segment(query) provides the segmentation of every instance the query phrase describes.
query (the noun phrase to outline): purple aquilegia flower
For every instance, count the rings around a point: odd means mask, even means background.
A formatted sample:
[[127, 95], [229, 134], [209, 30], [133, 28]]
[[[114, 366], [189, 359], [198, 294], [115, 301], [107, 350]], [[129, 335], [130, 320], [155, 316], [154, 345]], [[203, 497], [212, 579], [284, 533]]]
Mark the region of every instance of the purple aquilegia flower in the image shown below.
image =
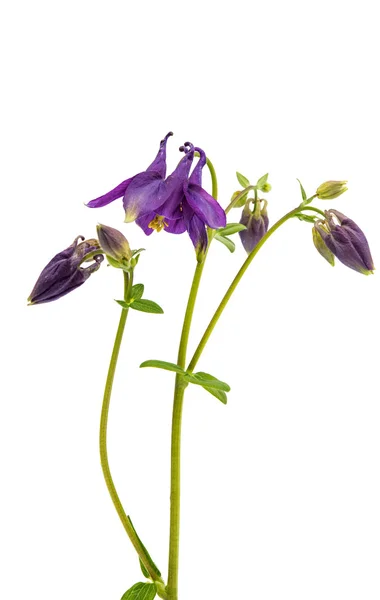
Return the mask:
[[[91, 208], [97, 208], [105, 206], [119, 198], [124, 197], [123, 203], [126, 210], [125, 197], [126, 192], [131, 185], [134, 192], [134, 197], [141, 193], [148, 197], [154, 197], [160, 183], [164, 181], [166, 174], [166, 146], [168, 138], [174, 134], [170, 131], [161, 142], [159, 150], [155, 159], [149, 167], [145, 171], [134, 176], [124, 181], [109, 192], [89, 202], [87, 206]], [[138, 207], [134, 207], [129, 201], [128, 209], [129, 217], [135, 212]], [[129, 218], [128, 221], [135, 220], [136, 216], [133, 218]]]
[[[185, 151], [185, 155], [171, 174], [165, 180], [166, 166], [166, 143], [170, 133], [160, 142], [160, 149], [155, 160], [146, 171], [126, 180], [105, 195], [89, 202], [87, 206], [94, 208], [104, 206], [114, 200], [123, 196], [123, 203], [125, 211], [125, 222], [135, 221], [142, 228], [146, 235], [150, 235], [154, 230], [159, 231], [164, 230], [170, 233], [178, 234], [188, 231], [192, 241], [198, 252], [204, 250], [207, 246], [207, 240], [206, 225], [212, 228], [224, 227], [226, 223], [225, 213], [216, 200], [201, 187], [202, 175], [202, 170], [207, 161], [204, 151], [187, 142], [181, 149]], [[189, 179], [190, 170], [193, 162], [195, 150], [199, 152], [200, 159]]]
[[[256, 200], [253, 212], [250, 207], [251, 200], [249, 200], [245, 203], [240, 221], [241, 224], [246, 226], [246, 229], [239, 232], [239, 235], [244, 248], [248, 254], [254, 249], [268, 230], [269, 222], [267, 214], [267, 200]], [[261, 202], [263, 202], [263, 207], [261, 207]]]
[[[102, 251], [99, 247], [98, 241], [94, 239], [83, 241], [78, 244], [78, 240], [84, 240], [84, 236], [78, 236], [69, 247], [56, 255], [46, 266], [41, 273], [28, 299], [29, 304], [39, 304], [49, 302], [57, 299], [65, 295], [83, 284], [90, 276], [94, 272], [98, 270], [103, 259]], [[93, 260], [96, 261], [86, 268], [81, 267], [82, 262]]]
[[326, 221], [316, 221], [315, 226], [327, 248], [345, 265], [363, 274], [368, 275], [374, 272], [374, 265], [367, 240], [362, 230], [354, 222], [339, 211], [331, 209], [332, 210], [325, 211]]
[[[179, 234], [187, 230], [198, 255], [206, 250], [208, 241], [206, 229], [206, 225], [214, 229], [226, 226], [226, 216], [224, 211], [214, 198], [202, 188], [202, 170], [206, 163], [206, 156], [203, 150], [188, 143], [180, 149], [186, 153], [175, 170], [165, 181], [161, 187], [159, 193], [161, 205], [138, 218], [136, 222], [148, 236], [155, 229], [159, 231], [163, 229], [168, 232]], [[199, 160], [189, 178], [189, 173], [194, 157], [194, 151], [198, 151], [200, 155]]]

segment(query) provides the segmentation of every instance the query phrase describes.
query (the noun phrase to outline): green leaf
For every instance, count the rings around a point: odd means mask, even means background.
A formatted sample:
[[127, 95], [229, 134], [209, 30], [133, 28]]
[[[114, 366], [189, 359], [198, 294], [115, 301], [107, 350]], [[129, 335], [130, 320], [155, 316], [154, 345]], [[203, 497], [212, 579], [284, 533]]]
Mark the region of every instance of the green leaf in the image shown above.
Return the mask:
[[237, 172], [236, 173], [236, 174], [238, 181], [243, 188], [245, 188], [249, 186], [250, 184], [249, 180], [243, 175], [241, 173]]
[[[159, 577], [161, 577], [161, 573], [156, 565], [152, 559], [147, 549], [138, 535], [133, 524], [131, 519], [129, 515], [128, 514], [127, 518], [136, 536], [145, 552], [147, 558], [152, 569], [156, 574]], [[143, 573], [146, 577], [150, 577], [150, 576], [145, 567], [140, 560], [140, 565]]]
[[142, 284], [136, 284], [132, 286], [131, 295], [131, 297], [135, 300], [139, 300], [142, 298], [144, 290], [144, 285]]
[[125, 302], [127, 301], [121, 300], [115, 300], [115, 302], [119, 304], [119, 305], [123, 307], [121, 308], [128, 309], [130, 307], [129, 303]]
[[221, 402], [224, 404], [227, 404], [227, 397], [226, 393], [222, 390], [217, 389], [209, 387], [210, 386], [203, 386], [206, 391], [207, 391], [214, 396]]
[[298, 217], [299, 220], [311, 223], [314, 223], [317, 219], [318, 217], [302, 213], [298, 213], [294, 216]]
[[145, 583], [139, 582], [134, 585], [122, 596], [121, 600], [153, 600], [156, 595], [156, 588], [154, 583]]
[[302, 197], [303, 203], [306, 203], [307, 201], [307, 195], [299, 179], [296, 180], [299, 182]]
[[226, 383], [219, 380], [215, 377], [207, 373], [203, 372], [196, 373], [186, 373], [183, 378], [190, 383], [224, 391], [226, 392], [230, 391], [230, 386]]
[[217, 234], [223, 236], [228, 236], [238, 232], [246, 229], [246, 226], [242, 224], [238, 223], [228, 223], [225, 228], [221, 228], [217, 230]]
[[140, 368], [149, 367], [159, 368], [162, 369], [175, 372], [182, 374], [185, 374], [185, 370], [180, 367], [177, 364], [165, 361], [157, 360], [147, 360], [140, 364]]
[[217, 240], [226, 246], [231, 253], [234, 252], [236, 247], [234, 242], [228, 238], [218, 234], [216, 234], [215, 237], [216, 241]]
[[150, 577], [149, 572], [148, 572], [140, 558], [139, 559], [140, 568], [144, 576], [149, 579]]
[[270, 173], [266, 173], [266, 174], [259, 178], [256, 185], [258, 189], [262, 189], [260, 188], [265, 184], [266, 184], [269, 174]]
[[140, 299], [136, 300], [132, 300], [130, 304], [130, 308], [140, 311], [150, 313], [160, 314], [164, 312], [162, 308], [156, 303], [150, 300], [143, 299]]

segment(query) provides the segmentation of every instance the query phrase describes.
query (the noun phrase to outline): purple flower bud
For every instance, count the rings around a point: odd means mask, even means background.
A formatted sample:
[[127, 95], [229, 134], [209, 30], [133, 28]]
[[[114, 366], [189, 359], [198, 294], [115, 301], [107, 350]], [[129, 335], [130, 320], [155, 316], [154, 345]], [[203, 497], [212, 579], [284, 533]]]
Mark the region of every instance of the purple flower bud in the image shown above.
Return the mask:
[[132, 253], [128, 242], [124, 235], [119, 231], [111, 227], [105, 225], [99, 224], [97, 228], [98, 237], [100, 245], [105, 254], [119, 262], [124, 260], [129, 261], [132, 257]]
[[[84, 240], [84, 236], [78, 236], [69, 247], [56, 255], [46, 266], [41, 273], [28, 299], [29, 304], [39, 304], [49, 302], [57, 299], [65, 295], [83, 284], [94, 271], [98, 270], [103, 259], [98, 241], [94, 239], [89, 239], [78, 244], [78, 240]], [[96, 261], [87, 267], [81, 267], [82, 262], [87, 262], [92, 260]]]
[[338, 211], [334, 210], [325, 211], [326, 221], [316, 221], [315, 226], [326, 246], [342, 263], [360, 273], [367, 275], [373, 273], [374, 265], [367, 240], [362, 230], [356, 224], [356, 223]]
[[[239, 232], [239, 235], [244, 248], [248, 254], [255, 248], [261, 239], [267, 232], [269, 224], [267, 213], [267, 200], [259, 200], [255, 201], [255, 209], [252, 211], [249, 204], [253, 201], [248, 199], [243, 209], [240, 221], [241, 224], [246, 226], [245, 230]], [[263, 207], [261, 207], [261, 202], [263, 202]]]

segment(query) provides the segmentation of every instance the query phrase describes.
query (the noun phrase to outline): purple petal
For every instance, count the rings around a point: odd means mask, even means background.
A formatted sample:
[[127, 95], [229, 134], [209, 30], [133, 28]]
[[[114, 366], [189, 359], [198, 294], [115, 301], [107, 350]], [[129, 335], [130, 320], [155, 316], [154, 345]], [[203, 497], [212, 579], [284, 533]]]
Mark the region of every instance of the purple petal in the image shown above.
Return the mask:
[[199, 218], [210, 227], [214, 229], [226, 226], [226, 216], [224, 211], [217, 201], [201, 187], [196, 184], [188, 183], [184, 188], [186, 199], [190, 206]]
[[181, 206], [184, 200], [183, 186], [187, 179], [194, 156], [194, 152], [191, 148], [179, 163], [177, 167], [169, 177], [165, 181], [162, 190], [162, 201], [157, 210], [158, 214], [162, 215], [170, 219], [178, 219], [182, 217], [181, 212]]
[[206, 165], [206, 155], [204, 151], [200, 148], [195, 146], [194, 150], [198, 151], [200, 155], [199, 160], [192, 173], [189, 179], [189, 183], [194, 184], [201, 186], [202, 184], [202, 170], [205, 165]]
[[99, 197], [91, 201], [85, 205], [91, 208], [96, 208], [105, 206], [117, 199], [122, 197], [125, 193], [129, 185], [133, 178], [133, 177], [126, 180], [121, 183], [116, 187], [106, 194]]
[[153, 211], [162, 204], [163, 188], [164, 183], [161, 176], [158, 172], [146, 171], [135, 176], [129, 185], [123, 199], [123, 203], [125, 211], [125, 222], [131, 222], [144, 215]]
[[188, 223], [188, 232], [192, 242], [197, 252], [198, 253], [203, 252], [206, 250], [208, 243], [208, 238], [204, 223], [195, 213]]
[[160, 143], [160, 148], [157, 155], [155, 159], [152, 163], [147, 169], [147, 171], [154, 171], [160, 174], [163, 180], [166, 175], [166, 146], [168, 138], [174, 134], [170, 131]]
[[168, 224], [165, 228], [164, 230], [169, 233], [176, 234], [181, 234], [185, 232], [187, 228], [185, 222], [183, 218], [180, 218], [175, 220], [167, 219], [166, 221]]

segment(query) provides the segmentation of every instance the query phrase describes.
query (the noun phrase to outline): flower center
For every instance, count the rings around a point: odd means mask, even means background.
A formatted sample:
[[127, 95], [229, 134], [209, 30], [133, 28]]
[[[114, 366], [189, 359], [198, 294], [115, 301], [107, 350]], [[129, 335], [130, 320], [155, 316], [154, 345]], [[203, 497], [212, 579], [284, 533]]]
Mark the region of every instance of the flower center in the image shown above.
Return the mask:
[[153, 220], [149, 223], [148, 227], [151, 229], [155, 230], [158, 232], [163, 231], [161, 230], [165, 228], [163, 227], [168, 227], [168, 222], [164, 221], [164, 217], [159, 215], [156, 215]]

